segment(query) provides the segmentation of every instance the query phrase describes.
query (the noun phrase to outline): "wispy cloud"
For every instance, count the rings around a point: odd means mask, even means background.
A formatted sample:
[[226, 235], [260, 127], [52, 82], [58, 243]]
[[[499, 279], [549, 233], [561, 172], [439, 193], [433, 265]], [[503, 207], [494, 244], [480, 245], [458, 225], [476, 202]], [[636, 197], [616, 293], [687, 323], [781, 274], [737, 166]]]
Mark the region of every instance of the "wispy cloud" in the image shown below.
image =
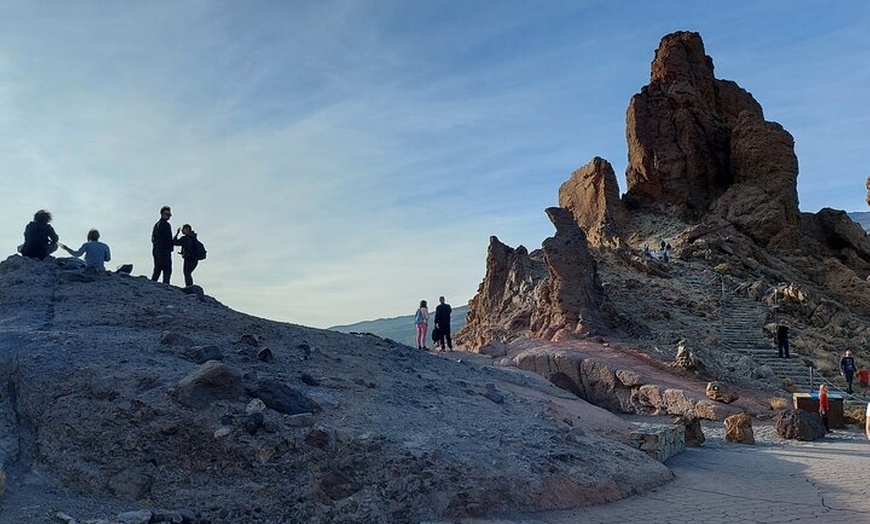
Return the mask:
[[867, 7], [848, 2], [807, 13], [813, 21], [786, 23], [782, 13], [801, 15], [789, 2], [737, 2], [711, 10], [696, 3], [552, 2], [377, 2], [255, 3], [197, 1], [173, 2], [11, 2], [0, 6], [0, 200], [0, 243], [11, 254], [34, 210], [49, 208], [64, 242], [83, 241], [89, 227], [99, 227], [119, 263], [133, 262], [137, 273], [151, 272], [149, 234], [161, 204], [174, 206], [173, 226], [191, 222], [209, 247], [209, 257], [194, 274], [208, 292], [229, 305], [260, 316], [320, 326], [409, 312], [420, 299], [446, 294], [456, 305], [472, 297], [483, 274], [488, 236], [534, 248], [553, 231], [541, 210], [556, 203], [557, 186], [595, 154], [610, 159], [618, 173], [625, 169], [624, 116], [629, 97], [648, 81], [649, 63], [661, 35], [676, 29], [700, 30], [721, 74], [752, 90], [768, 114], [796, 136], [802, 171], [799, 180], [802, 206], [811, 211], [823, 206], [863, 209], [863, 141], [869, 124], [858, 108], [867, 84]]

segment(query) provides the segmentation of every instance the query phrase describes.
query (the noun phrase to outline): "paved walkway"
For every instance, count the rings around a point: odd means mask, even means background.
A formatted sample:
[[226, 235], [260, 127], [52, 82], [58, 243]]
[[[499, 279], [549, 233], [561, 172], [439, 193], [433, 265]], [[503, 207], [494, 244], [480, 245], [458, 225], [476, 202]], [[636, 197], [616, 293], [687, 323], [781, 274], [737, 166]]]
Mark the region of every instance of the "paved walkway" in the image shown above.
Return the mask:
[[498, 519], [464, 520], [464, 524], [562, 524], [649, 523], [686, 524], [783, 523], [797, 524], [810, 523], [841, 524], [870, 523], [870, 444], [860, 430], [852, 428], [835, 432], [825, 439], [814, 443], [782, 442], [748, 446], [712, 441], [699, 448], [692, 448], [668, 461], [676, 477], [673, 482], [649, 493], [602, 506]]

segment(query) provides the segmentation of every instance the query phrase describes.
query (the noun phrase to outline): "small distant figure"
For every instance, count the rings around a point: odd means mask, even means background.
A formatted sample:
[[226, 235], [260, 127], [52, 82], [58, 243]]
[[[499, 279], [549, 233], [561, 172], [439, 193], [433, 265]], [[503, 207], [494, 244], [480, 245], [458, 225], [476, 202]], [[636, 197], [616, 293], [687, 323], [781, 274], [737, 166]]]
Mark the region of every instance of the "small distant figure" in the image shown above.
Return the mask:
[[85, 256], [85, 262], [87, 267], [95, 270], [105, 271], [105, 262], [111, 261], [110, 247], [106, 244], [99, 241], [100, 235], [98, 229], [90, 229], [87, 235], [87, 242], [83, 244], [78, 250], [73, 250], [61, 243], [60, 247], [67, 251], [71, 256], [76, 257]]
[[163, 206], [160, 211], [160, 219], [153, 227], [151, 240], [152, 242], [152, 254], [154, 262], [154, 268], [151, 280], [156, 282], [162, 273], [162, 282], [169, 285], [172, 271], [172, 255], [174, 247], [174, 241], [169, 220], [172, 215], [171, 210], [169, 206]]
[[648, 257], [652, 256], [651, 255], [650, 251], [649, 246], [648, 244], [644, 244], [643, 249], [643, 254]]
[[870, 386], [870, 372], [866, 369], [865, 365], [861, 364], [857, 372], [857, 377], [859, 381], [859, 385], [862, 394], [866, 395]]
[[667, 246], [666, 242], [663, 239], [660, 243], [660, 249], [661, 251], [665, 251]]
[[[196, 233], [189, 224], [185, 224], [178, 229], [173, 240], [173, 244], [181, 247], [181, 255], [183, 259], [183, 271], [186, 288], [192, 286], [193, 282], [192, 274], [198, 265], [201, 256], [198, 250], [198, 242]], [[179, 238], [179, 233], [183, 234], [183, 237]]]
[[867, 412], [866, 410], [865, 419], [865, 433], [868, 439], [870, 439], [870, 403], [868, 403]]
[[40, 210], [35, 213], [33, 220], [26, 227], [24, 233], [24, 244], [19, 247], [19, 251], [23, 256], [43, 260], [57, 250], [59, 237], [51, 225], [52, 217], [51, 213], [45, 210]]
[[426, 346], [426, 338], [428, 330], [429, 313], [426, 300], [421, 300], [415, 315], [414, 321], [416, 326], [416, 334], [417, 350], [429, 350]]
[[828, 414], [829, 409], [828, 386], [824, 384], [821, 384], [819, 390], [819, 415], [821, 416], [826, 432], [831, 432], [829, 425], [829, 421]]
[[789, 344], [788, 339], [789, 327], [785, 321], [781, 321], [777, 327], [776, 338], [777, 338], [778, 356], [780, 358], [789, 358]]
[[856, 369], [854, 359], [851, 350], [846, 350], [844, 357], [840, 360], [840, 371], [846, 382], [847, 386], [847, 393], [852, 394], [853, 392], [852, 386], [854, 374]]
[[445, 340], [448, 351], [452, 351], [452, 346], [450, 320], [452, 309], [450, 305], [445, 302], [445, 297], [439, 296], [439, 306], [436, 305], [434, 322], [439, 334], [439, 339], [435, 342], [440, 344], [442, 352], [445, 350]]

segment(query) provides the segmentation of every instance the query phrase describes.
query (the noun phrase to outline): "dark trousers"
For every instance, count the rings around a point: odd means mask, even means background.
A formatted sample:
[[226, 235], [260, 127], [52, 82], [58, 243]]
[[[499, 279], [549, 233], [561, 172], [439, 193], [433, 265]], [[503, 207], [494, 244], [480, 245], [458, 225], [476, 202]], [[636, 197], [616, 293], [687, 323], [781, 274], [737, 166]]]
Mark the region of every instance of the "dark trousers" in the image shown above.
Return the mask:
[[166, 252], [161, 252], [153, 251], [154, 269], [151, 280], [156, 282], [162, 273], [162, 283], [169, 284], [172, 271], [172, 251]]
[[854, 376], [853, 372], [844, 372], [844, 377], [846, 381], [847, 385], [847, 390], [848, 394], [853, 392], [852, 385]]
[[446, 343], [446, 347], [452, 350], [452, 341], [450, 331], [450, 327], [448, 326], [445, 328], [447, 329], [439, 327], [439, 331], [440, 335], [439, 340], [435, 342], [440, 344], [442, 351], [445, 347], [445, 341]]
[[779, 357], [789, 358], [789, 346], [787, 338], [781, 338], [778, 343], [778, 351]]
[[197, 266], [199, 261], [194, 257], [188, 257], [184, 258], [183, 269], [185, 284], [185, 286], [189, 287], [193, 285], [193, 281], [192, 274]]

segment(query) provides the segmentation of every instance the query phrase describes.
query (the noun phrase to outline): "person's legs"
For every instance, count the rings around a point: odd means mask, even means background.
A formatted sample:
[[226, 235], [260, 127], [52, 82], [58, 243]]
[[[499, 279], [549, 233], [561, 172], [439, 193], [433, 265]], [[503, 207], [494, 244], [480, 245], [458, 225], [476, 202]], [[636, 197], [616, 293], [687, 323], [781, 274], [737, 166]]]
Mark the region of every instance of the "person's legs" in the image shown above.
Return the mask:
[[193, 281], [192, 274], [198, 264], [198, 260], [194, 258], [185, 258], [183, 268], [184, 277], [186, 286], [189, 287], [193, 285]]
[[[452, 345], [452, 341], [451, 336], [449, 328], [442, 336], [446, 339], [447, 347], [451, 352], [453, 348]], [[442, 344], [442, 348], [443, 350], [443, 346]]]
[[152, 253], [154, 267], [151, 279], [152, 281], [156, 282], [158, 279], [162, 270], [161, 265], [160, 256], [156, 253]]
[[425, 345], [425, 339], [427, 331], [427, 324], [423, 323], [418, 323], [420, 324], [416, 324], [417, 332], [416, 342], [417, 342], [418, 349], [423, 349]]
[[853, 393], [852, 385], [853, 381], [853, 373], [849, 372], [847, 372], [846, 374], [845, 372], [845, 377], [847, 385], [847, 392], [851, 394], [852, 393]]

